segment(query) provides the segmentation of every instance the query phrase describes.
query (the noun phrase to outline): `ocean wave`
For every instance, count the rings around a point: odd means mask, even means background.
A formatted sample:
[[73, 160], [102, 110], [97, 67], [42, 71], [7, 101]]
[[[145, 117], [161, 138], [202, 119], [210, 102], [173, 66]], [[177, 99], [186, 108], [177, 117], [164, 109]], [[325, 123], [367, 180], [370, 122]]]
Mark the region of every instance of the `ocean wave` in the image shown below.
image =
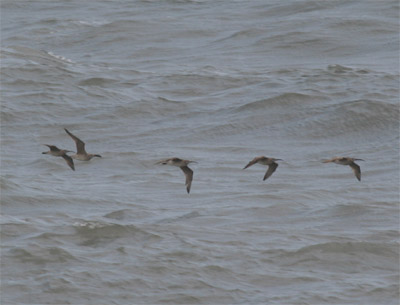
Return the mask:
[[251, 112], [256, 111], [258, 115], [259, 111], [267, 112], [273, 110], [278, 107], [281, 108], [293, 107], [300, 108], [313, 103], [322, 102], [328, 98], [321, 96], [317, 96], [298, 93], [292, 92], [287, 92], [270, 98], [264, 99], [257, 101], [251, 102], [241, 106], [234, 110], [236, 112], [241, 112], [246, 111]]
[[101, 87], [106, 86], [111, 86], [117, 82], [116, 80], [108, 78], [96, 77], [91, 77], [93, 78], [88, 78], [84, 80], [82, 80], [77, 84], [80, 86], [97, 86]]
[[62, 67], [75, 63], [72, 60], [64, 56], [55, 54], [51, 51], [40, 50], [24, 46], [15, 45], [13, 46], [8, 46], [6, 50], [10, 50], [6, 54], [17, 59], [26, 61], [30, 61], [33, 63], [48, 66], [46, 67], [58, 65]]
[[[330, 242], [306, 246], [294, 251], [280, 250], [273, 250], [267, 251], [270, 259], [279, 258], [279, 264], [282, 266], [293, 266], [315, 269], [321, 268], [327, 271], [352, 273], [357, 272], [375, 272], [376, 269], [387, 270], [398, 270], [398, 252], [396, 244], [383, 243], [361, 242]], [[363, 257], [363, 261], [353, 260], [357, 257]]]
[[32, 246], [28, 248], [21, 248], [17, 247], [10, 249], [6, 255], [9, 255], [23, 263], [28, 263], [41, 264], [45, 265], [51, 263], [64, 263], [68, 261], [77, 261], [78, 259], [73, 255], [66, 250], [58, 247], [46, 247]]
[[160, 236], [142, 229], [134, 225], [128, 224], [123, 224], [111, 223], [96, 221], [86, 221], [82, 222], [78, 222], [73, 225], [78, 235], [82, 240], [80, 245], [95, 247], [110, 243], [118, 239], [127, 237], [142, 241], [157, 241], [161, 238]]
[[355, 100], [319, 108], [314, 115], [302, 121], [298, 121], [295, 128], [302, 131], [306, 131], [304, 135], [311, 135], [315, 137], [338, 136], [342, 136], [345, 134], [358, 134], [359, 137], [369, 137], [371, 132], [380, 134], [381, 136], [390, 135], [398, 128], [399, 109], [395, 105], [382, 102], [367, 100]]

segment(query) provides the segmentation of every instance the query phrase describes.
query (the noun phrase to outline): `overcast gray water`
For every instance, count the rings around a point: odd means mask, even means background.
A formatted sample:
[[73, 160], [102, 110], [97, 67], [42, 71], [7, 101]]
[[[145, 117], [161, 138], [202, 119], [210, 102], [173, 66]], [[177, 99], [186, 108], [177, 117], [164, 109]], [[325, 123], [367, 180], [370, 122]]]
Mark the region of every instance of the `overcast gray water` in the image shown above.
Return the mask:
[[[1, 304], [380, 304], [399, 304], [399, 2], [395, 0], [202, 1], [177, 0], [153, 1], [2, 0], [1, 9]], [[49, 144], [75, 151], [75, 144], [63, 129], [66, 128], [86, 142], [86, 151], [102, 155], [88, 162], [75, 161], [75, 172], [62, 159], [42, 154]], [[190, 166], [194, 171], [191, 193], [187, 194], [181, 169], [153, 164], [169, 156], [198, 161]], [[252, 158], [262, 155], [283, 159], [273, 176], [262, 182], [266, 167], [260, 164], [241, 170]], [[320, 161], [336, 156], [361, 158], [362, 179], [359, 183], [350, 167]]]

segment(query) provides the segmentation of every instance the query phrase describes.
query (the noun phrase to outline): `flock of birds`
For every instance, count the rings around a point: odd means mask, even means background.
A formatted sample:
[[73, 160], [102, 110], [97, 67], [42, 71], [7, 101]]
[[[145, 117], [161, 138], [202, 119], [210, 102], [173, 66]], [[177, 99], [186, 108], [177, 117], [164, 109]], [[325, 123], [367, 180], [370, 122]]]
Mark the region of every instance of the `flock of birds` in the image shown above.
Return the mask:
[[65, 160], [72, 170], [75, 170], [75, 168], [73, 160], [74, 159], [82, 161], [89, 161], [94, 157], [100, 157], [101, 159], [101, 156], [97, 154], [88, 154], [85, 149], [85, 143], [66, 129], [64, 129], [66, 132], [74, 141], [75, 142], [77, 151], [76, 154], [70, 156], [66, 154], [72, 151], [60, 149], [57, 147], [53, 145], [44, 144], [44, 145], [49, 147], [50, 150], [46, 152], [43, 152], [43, 154], [49, 154], [56, 157], [61, 157]]
[[[73, 151], [60, 149], [53, 145], [43, 144], [49, 147], [50, 151], [43, 152], [43, 154], [49, 154], [56, 157], [62, 157], [70, 167], [73, 170], [75, 170], [73, 159], [83, 161], [90, 161], [92, 158], [97, 157], [101, 158], [101, 155], [95, 154], [88, 154], [85, 149], [85, 143], [66, 129], [64, 129], [69, 136], [75, 141], [77, 153], [70, 155], [66, 154]], [[169, 165], [179, 167], [184, 173], [186, 178], [185, 182], [187, 193], [190, 193], [191, 184], [193, 179], [193, 171], [187, 165], [191, 163], [197, 163], [196, 161], [184, 160], [176, 157], [159, 161], [155, 164]], [[259, 156], [250, 161], [243, 169], [245, 169], [257, 163], [268, 166], [268, 169], [264, 176], [263, 181], [267, 180], [276, 170], [279, 164], [275, 162], [284, 160], [274, 158], [270, 158], [263, 156]], [[358, 180], [361, 181], [361, 170], [359, 165], [354, 162], [357, 161], [364, 161], [363, 159], [359, 159], [347, 157], [335, 157], [328, 160], [324, 160], [323, 163], [327, 163], [332, 162], [337, 164], [350, 166]]]

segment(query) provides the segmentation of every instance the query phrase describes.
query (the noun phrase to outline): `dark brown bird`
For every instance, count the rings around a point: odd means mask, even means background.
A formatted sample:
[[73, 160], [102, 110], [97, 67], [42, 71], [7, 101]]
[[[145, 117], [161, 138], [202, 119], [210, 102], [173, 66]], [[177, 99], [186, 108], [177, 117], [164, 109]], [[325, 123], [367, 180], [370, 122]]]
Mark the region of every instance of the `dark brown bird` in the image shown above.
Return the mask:
[[82, 161], [88, 161], [92, 159], [94, 157], [100, 157], [101, 159], [101, 156], [96, 154], [88, 154], [85, 150], [85, 143], [77, 137], [71, 133], [65, 128], [64, 129], [69, 136], [73, 139], [76, 144], [76, 148], [77, 150], [76, 154], [70, 156], [74, 159]]
[[264, 176], [263, 181], [264, 181], [268, 178], [274, 173], [278, 166], [279, 165], [275, 162], [278, 161], [283, 161], [282, 159], [270, 158], [263, 156], [258, 156], [260, 157], [256, 157], [246, 165], [243, 169], [245, 169], [257, 163], [265, 165], [269, 166], [268, 167], [268, 169], [265, 175]]
[[168, 159], [162, 160], [156, 163], [157, 164], [169, 165], [178, 167], [184, 172], [186, 179], [185, 183], [187, 191], [187, 193], [190, 193], [191, 184], [193, 179], [193, 172], [187, 165], [190, 163], [198, 163], [195, 161], [183, 160], [179, 158], [170, 158]]
[[355, 161], [364, 161], [366, 160], [353, 158], [347, 157], [336, 157], [328, 160], [324, 160], [323, 163], [327, 163], [331, 162], [342, 165], [349, 165], [352, 169], [356, 177], [360, 182], [361, 180], [361, 170], [359, 165], [354, 162]]
[[42, 154], [49, 154], [56, 157], [62, 157], [70, 167], [73, 170], [75, 170], [73, 160], [70, 156], [67, 155], [67, 152], [72, 152], [68, 150], [62, 150], [53, 145], [44, 144], [44, 145], [49, 147], [50, 150], [46, 152], [42, 152]]

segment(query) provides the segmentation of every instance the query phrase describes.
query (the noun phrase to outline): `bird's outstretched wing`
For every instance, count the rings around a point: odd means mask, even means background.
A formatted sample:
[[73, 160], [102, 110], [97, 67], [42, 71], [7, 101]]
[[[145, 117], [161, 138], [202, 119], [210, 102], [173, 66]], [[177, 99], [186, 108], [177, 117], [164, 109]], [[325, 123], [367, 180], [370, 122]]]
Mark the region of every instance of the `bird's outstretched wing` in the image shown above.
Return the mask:
[[360, 166], [353, 162], [350, 164], [349, 165], [352, 169], [356, 177], [360, 182], [361, 180], [361, 171]]
[[191, 184], [193, 179], [193, 172], [190, 168], [186, 166], [182, 166], [181, 169], [184, 173], [186, 178], [185, 184], [187, 189], [187, 192], [190, 193]]
[[70, 167], [71, 169], [75, 171], [73, 159], [69, 156], [67, 154], [63, 154], [62, 157]]
[[71, 133], [65, 128], [64, 129], [69, 136], [75, 141], [77, 150], [77, 154], [86, 154], [85, 147], [85, 143], [77, 137]]
[[267, 178], [268, 178], [274, 173], [278, 166], [278, 164], [274, 162], [271, 164], [270, 164], [268, 169], [263, 179], [264, 182]]
[[245, 169], [257, 163], [262, 157], [256, 157], [248, 163], [243, 169]]

